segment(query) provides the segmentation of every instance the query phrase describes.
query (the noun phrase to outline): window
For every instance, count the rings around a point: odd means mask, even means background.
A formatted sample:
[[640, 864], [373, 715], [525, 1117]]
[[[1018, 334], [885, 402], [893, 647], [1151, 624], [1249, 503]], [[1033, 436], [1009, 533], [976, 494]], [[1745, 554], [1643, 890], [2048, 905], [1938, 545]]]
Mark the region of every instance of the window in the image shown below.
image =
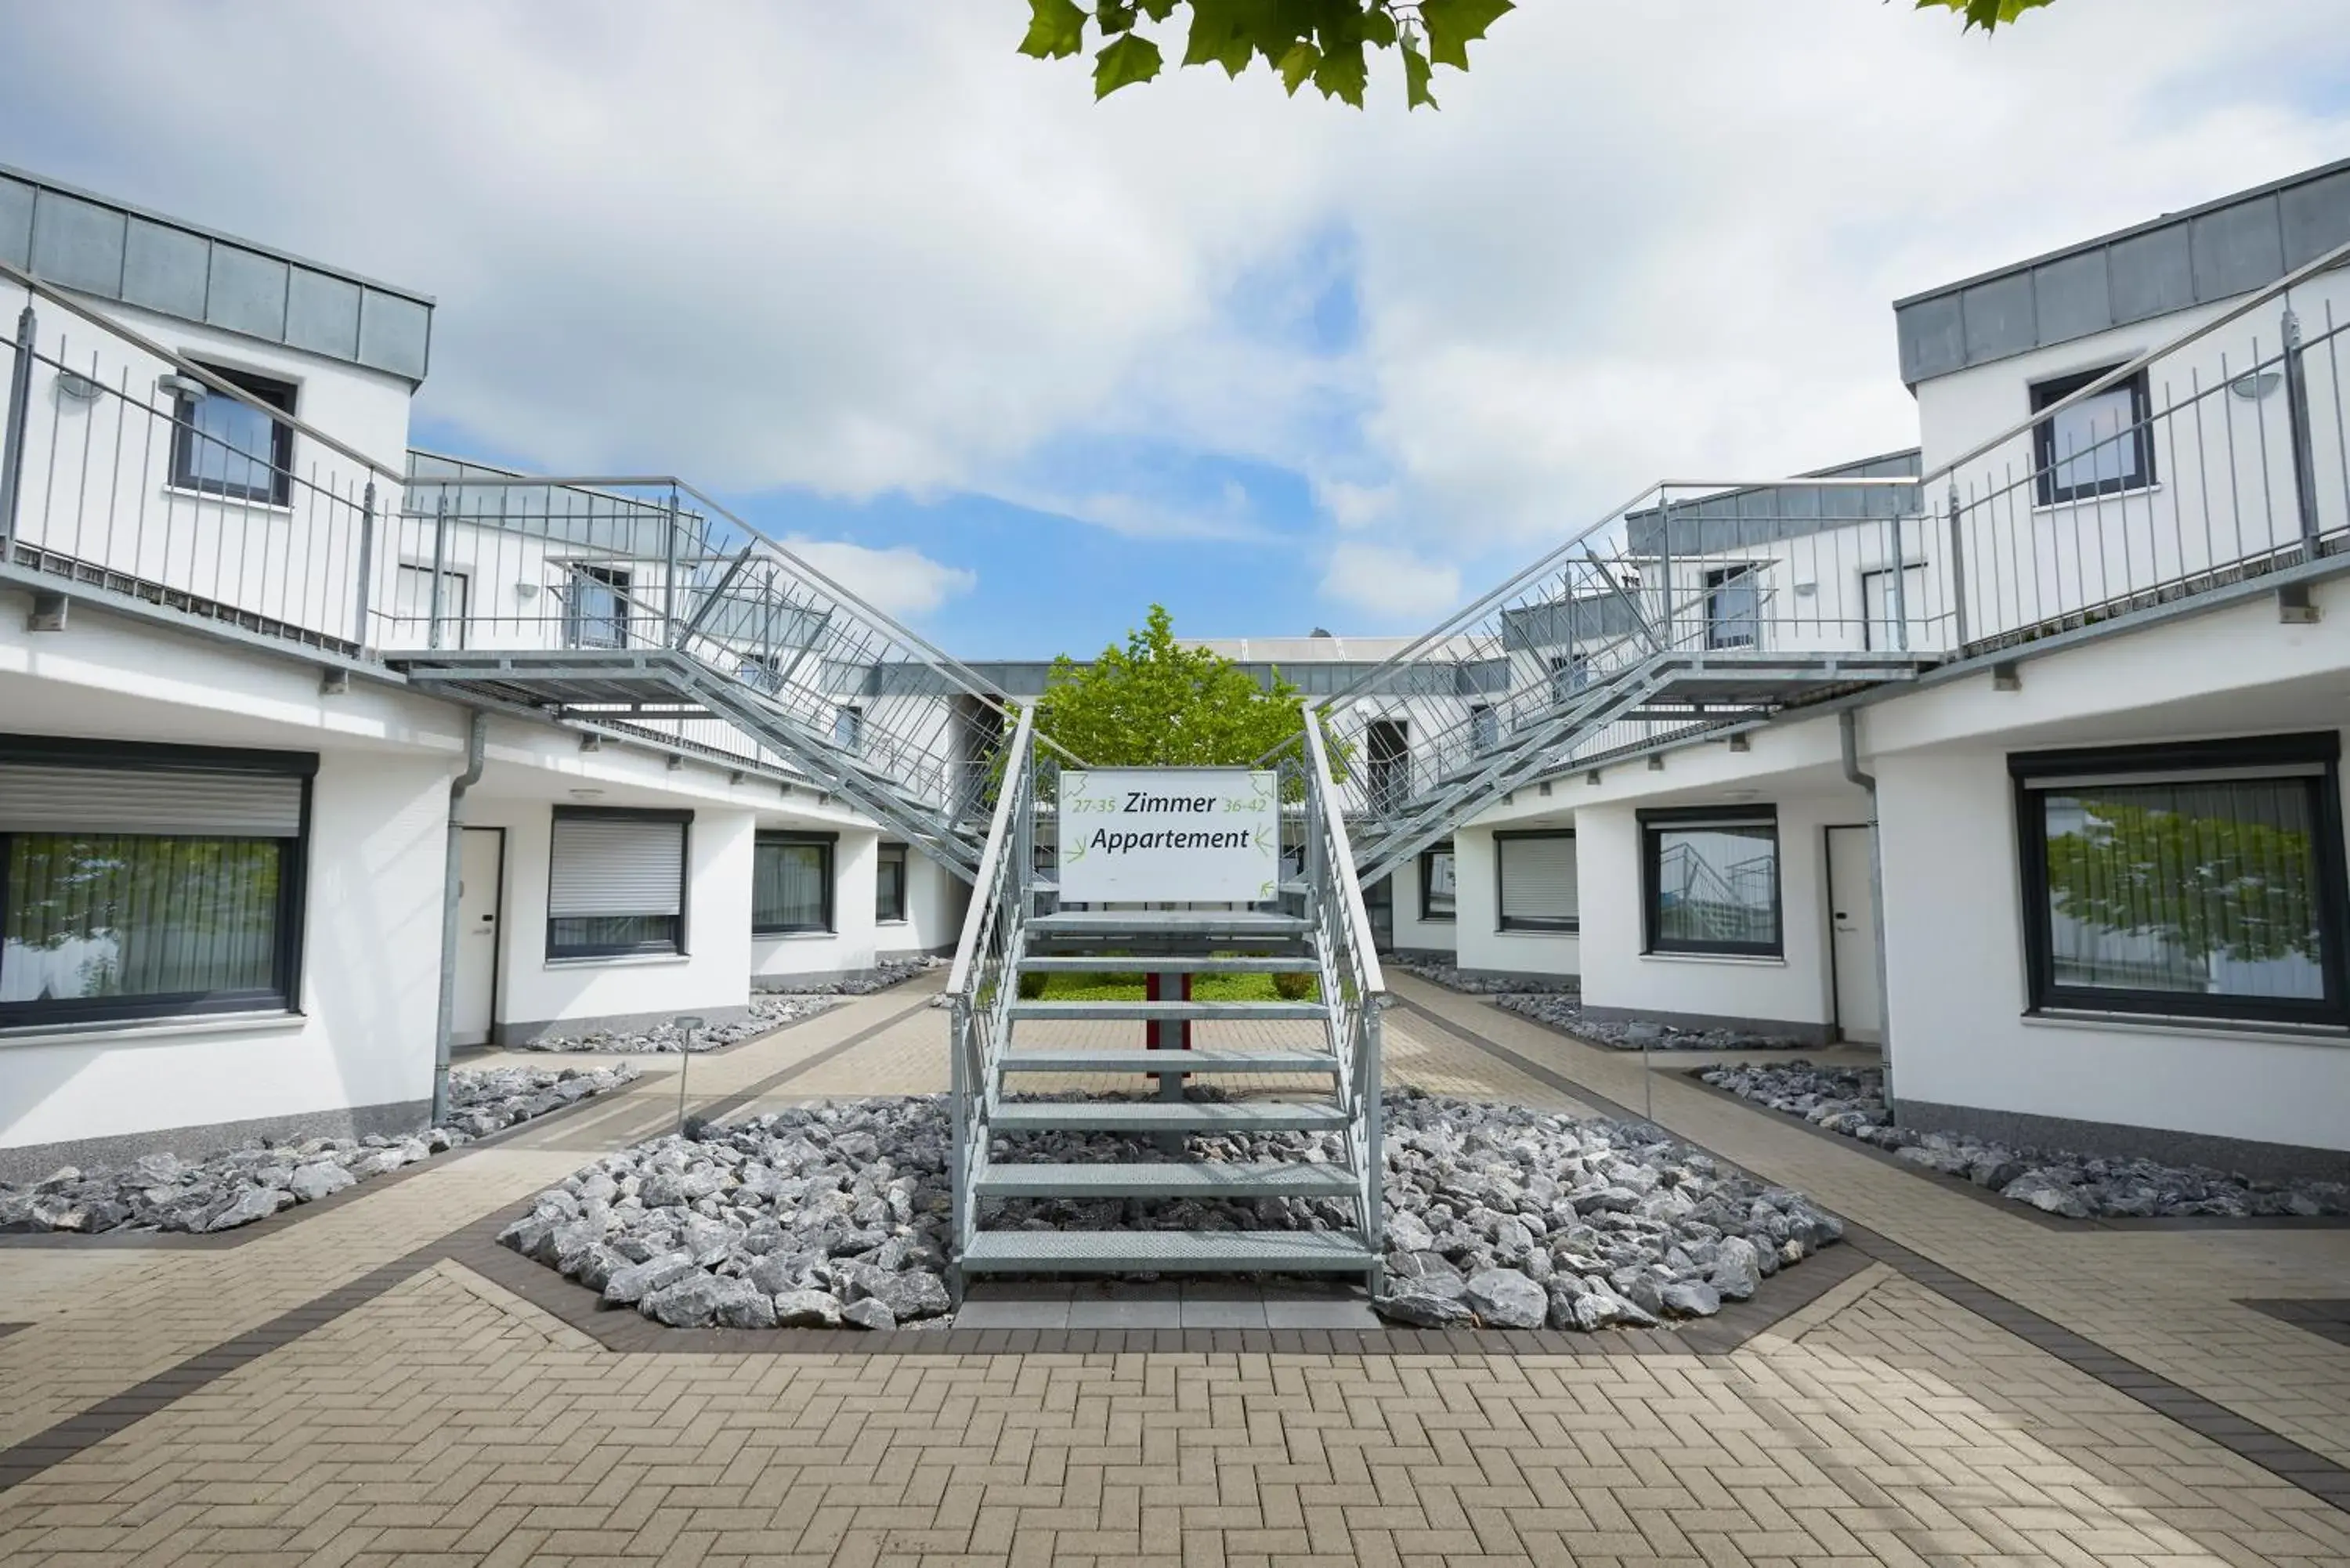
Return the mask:
[[[433, 645], [434, 571], [430, 566], [398, 565], [395, 569], [391, 620], [385, 644], [393, 647], [425, 647]], [[439, 648], [460, 649], [464, 648], [470, 582], [464, 573], [442, 570], [439, 576]]]
[[908, 862], [908, 846], [884, 843], [879, 846], [877, 866], [876, 919], [880, 922], [901, 923], [906, 920]]
[[1408, 722], [1394, 720], [1372, 720], [1366, 728], [1367, 784], [1370, 808], [1377, 813], [1399, 809], [1409, 793], [1410, 783]]
[[1419, 858], [1420, 901], [1419, 919], [1423, 921], [1450, 922], [1456, 919], [1457, 901], [1456, 862], [1453, 846], [1450, 842], [1423, 851]]
[[556, 807], [551, 850], [547, 955], [551, 960], [684, 952], [683, 914], [690, 812]]
[[2016, 783], [2031, 1007], [2335, 1024], [2350, 1023], [2342, 977], [2344, 861], [2334, 732], [2170, 746], [2018, 754], [2009, 761]]
[[1777, 827], [1773, 807], [1758, 810], [1692, 808], [1641, 812], [1643, 841], [1647, 951], [1778, 957], [1783, 952]]
[[842, 750], [854, 753], [861, 749], [863, 731], [863, 709], [853, 705], [843, 705], [837, 709], [834, 722], [834, 744]]
[[630, 573], [627, 568], [573, 566], [565, 602], [565, 629], [568, 647], [621, 649], [629, 644]]
[[[212, 393], [200, 397], [176, 397], [171, 471], [173, 486], [236, 500], [259, 502], [282, 506], [289, 504], [293, 454], [291, 426], [226, 394]], [[295, 411], [296, 388], [290, 383], [221, 367], [204, 366], [206, 372], [289, 415]]]
[[1588, 655], [1578, 654], [1552, 656], [1549, 661], [1552, 702], [1564, 705], [1587, 688], [1589, 674]]
[[[2149, 486], [2155, 482], [2149, 393], [2146, 372], [2137, 375], [2069, 407], [2034, 425], [2034, 456], [2039, 504], [2046, 505]], [[2032, 409], [2037, 413], [2112, 372], [2113, 366], [2033, 385], [2030, 390]]]
[[758, 835], [754, 848], [753, 901], [753, 928], [755, 934], [770, 935], [828, 931], [834, 930], [833, 882], [834, 836], [800, 833], [764, 832]]
[[1579, 929], [1576, 847], [1572, 830], [1535, 832], [1505, 832], [1494, 834], [1498, 923], [1502, 930], [1572, 932]]
[[[1923, 565], [1903, 566], [1900, 581], [1901, 605], [1893, 604], [1894, 580], [1891, 566], [1865, 571], [1861, 575], [1864, 617], [1864, 647], [1870, 649], [1919, 649], [1926, 646], [1926, 577]], [[1897, 607], [1908, 630], [1906, 644], [1897, 631]]]
[[1480, 754], [1492, 752], [1499, 746], [1500, 735], [1498, 718], [1492, 705], [1487, 703], [1471, 704], [1469, 714], [1471, 744], [1473, 752]]
[[1712, 649], [1752, 649], [1759, 645], [1760, 603], [1755, 570], [1751, 565], [1706, 570], [1706, 647]]
[[42, 1025], [292, 1008], [296, 1002], [308, 784], [317, 763], [312, 754], [76, 742], [0, 736], [0, 1025]]

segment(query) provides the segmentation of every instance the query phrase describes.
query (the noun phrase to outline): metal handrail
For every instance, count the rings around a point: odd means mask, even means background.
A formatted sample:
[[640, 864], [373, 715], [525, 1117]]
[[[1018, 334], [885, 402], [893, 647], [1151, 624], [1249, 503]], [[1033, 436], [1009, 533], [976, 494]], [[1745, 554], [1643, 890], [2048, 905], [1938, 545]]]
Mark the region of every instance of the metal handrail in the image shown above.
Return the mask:
[[1011, 838], [1012, 821], [1021, 792], [1017, 785], [1028, 764], [1034, 739], [1034, 709], [1021, 706], [1014, 732], [1005, 751], [1004, 780], [992, 817], [988, 837], [960, 937], [954, 961], [943, 994], [951, 1000], [967, 1000], [977, 946], [994, 900], [991, 898], [1003, 869], [1002, 863]]
[[1332, 841], [1332, 875], [1341, 894], [1343, 916], [1350, 943], [1360, 956], [1366, 986], [1366, 1006], [1373, 1005], [1367, 998], [1385, 994], [1384, 981], [1354, 861], [1343, 810], [1329, 795], [1330, 766], [1318, 714], [1311, 704], [1304, 704], [1305, 749], [1307, 753], [1309, 798], [1319, 805], [1318, 813]]
[[142, 352], [165, 362], [204, 385], [211, 393], [225, 396], [404, 488], [408, 481], [405, 467], [386, 464], [299, 419], [290, 412], [265, 401], [102, 312], [93, 310], [41, 281], [37, 275], [0, 261], [0, 277], [120, 338]]

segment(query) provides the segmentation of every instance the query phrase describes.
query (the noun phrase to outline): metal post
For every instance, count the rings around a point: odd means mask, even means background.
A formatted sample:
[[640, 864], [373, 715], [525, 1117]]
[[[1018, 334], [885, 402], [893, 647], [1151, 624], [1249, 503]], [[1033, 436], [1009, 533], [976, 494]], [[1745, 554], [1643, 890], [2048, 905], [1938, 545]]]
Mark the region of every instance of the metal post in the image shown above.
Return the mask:
[[1660, 617], [1663, 637], [1659, 651], [1669, 651], [1675, 646], [1676, 635], [1673, 620], [1673, 590], [1671, 549], [1669, 538], [1669, 504], [1666, 491], [1660, 486], [1659, 493], [1659, 539]]
[[677, 1133], [681, 1136], [685, 1128], [688, 1097], [688, 1072], [695, 1032], [704, 1025], [705, 1020], [696, 1015], [681, 1015], [672, 1022], [681, 1033]]
[[1960, 504], [1958, 487], [1954, 479], [1949, 487], [1948, 506], [1950, 543], [1949, 573], [1955, 615], [1954, 641], [1950, 653], [1962, 654], [1969, 640], [1969, 619], [1967, 600], [1965, 558], [1961, 541]]
[[8, 564], [16, 524], [28, 414], [36, 326], [36, 315], [28, 299], [17, 320], [16, 352], [10, 379], [9, 401], [4, 434], [0, 434], [0, 566]]
[[673, 491], [666, 511], [666, 555], [662, 597], [662, 624], [660, 629], [660, 644], [668, 647], [674, 628], [679, 557], [678, 511]]
[[443, 586], [448, 524], [448, 501], [445, 493], [437, 502], [432, 567], [430, 595], [428, 648], [437, 650], [442, 647], [442, 617]]
[[2286, 409], [2292, 449], [2293, 472], [2301, 537], [2305, 558], [2314, 559], [2318, 550], [2320, 524], [2307, 386], [2300, 327], [2295, 313], [2288, 307], [2282, 316], [2282, 367], [2287, 395]]
[[448, 1113], [448, 1082], [452, 1034], [465, 795], [470, 787], [478, 781], [483, 772], [488, 714], [474, 709], [471, 713], [467, 737], [466, 767], [451, 784], [446, 835], [442, 944], [432, 1105], [432, 1126], [444, 1125]]
[[369, 645], [369, 619], [373, 581], [376, 518], [376, 492], [373, 478], [369, 478], [363, 493], [361, 525], [355, 597], [354, 643], [363, 652]]
[[1906, 596], [1906, 541], [1903, 517], [1897, 504], [1890, 522], [1891, 538], [1891, 588], [1888, 604], [1894, 624], [1894, 646], [1898, 651], [1908, 652], [1909, 645]]

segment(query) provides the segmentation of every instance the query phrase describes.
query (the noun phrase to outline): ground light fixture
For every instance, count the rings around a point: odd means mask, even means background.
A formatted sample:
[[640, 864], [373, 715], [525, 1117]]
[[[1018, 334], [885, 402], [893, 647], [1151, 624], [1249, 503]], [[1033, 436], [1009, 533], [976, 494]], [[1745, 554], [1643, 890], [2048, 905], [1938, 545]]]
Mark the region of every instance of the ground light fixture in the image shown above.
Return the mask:
[[704, 1026], [706, 1021], [699, 1015], [681, 1015], [673, 1020], [673, 1025], [680, 1033], [680, 1085], [677, 1131], [681, 1137], [685, 1124], [687, 1099], [687, 1080], [694, 1033]]

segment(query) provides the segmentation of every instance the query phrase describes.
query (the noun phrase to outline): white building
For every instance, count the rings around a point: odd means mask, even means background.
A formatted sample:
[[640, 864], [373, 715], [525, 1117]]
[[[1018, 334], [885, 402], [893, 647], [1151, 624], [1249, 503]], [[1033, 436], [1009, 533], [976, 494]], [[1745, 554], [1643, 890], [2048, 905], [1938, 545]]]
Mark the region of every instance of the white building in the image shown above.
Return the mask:
[[[504, 693], [441, 679], [465, 649], [538, 650], [554, 661], [614, 654], [706, 670], [754, 595], [793, 596], [798, 650], [825, 667], [849, 631], [886, 657], [890, 628], [837, 590], [759, 556], [726, 581], [693, 555], [717, 536], [712, 518], [671, 506], [668, 546], [626, 548], [646, 505], [559, 485], [496, 493], [536, 501], [537, 523], [484, 527], [479, 488], [432, 483], [459, 470], [409, 452], [409, 400], [428, 369], [430, 298], [16, 172], [0, 172], [0, 327], [12, 323], [0, 534], [0, 1176], [168, 1146], [199, 1151], [254, 1132], [395, 1130], [418, 1125], [432, 1099], [446, 927], [455, 1044], [691, 1014], [739, 1017], [755, 984], [864, 970], [879, 956], [951, 947], [961, 884], [837, 792], [872, 784], [853, 757], [810, 773], [752, 734], [683, 703], [567, 703], [526, 671]], [[805, 676], [750, 697], [772, 721], [786, 698], [825, 699], [831, 740], [854, 722]], [[682, 558], [675, 545], [681, 511], [699, 530]], [[596, 518], [567, 538], [546, 517]], [[691, 639], [679, 623], [710, 606]]]

